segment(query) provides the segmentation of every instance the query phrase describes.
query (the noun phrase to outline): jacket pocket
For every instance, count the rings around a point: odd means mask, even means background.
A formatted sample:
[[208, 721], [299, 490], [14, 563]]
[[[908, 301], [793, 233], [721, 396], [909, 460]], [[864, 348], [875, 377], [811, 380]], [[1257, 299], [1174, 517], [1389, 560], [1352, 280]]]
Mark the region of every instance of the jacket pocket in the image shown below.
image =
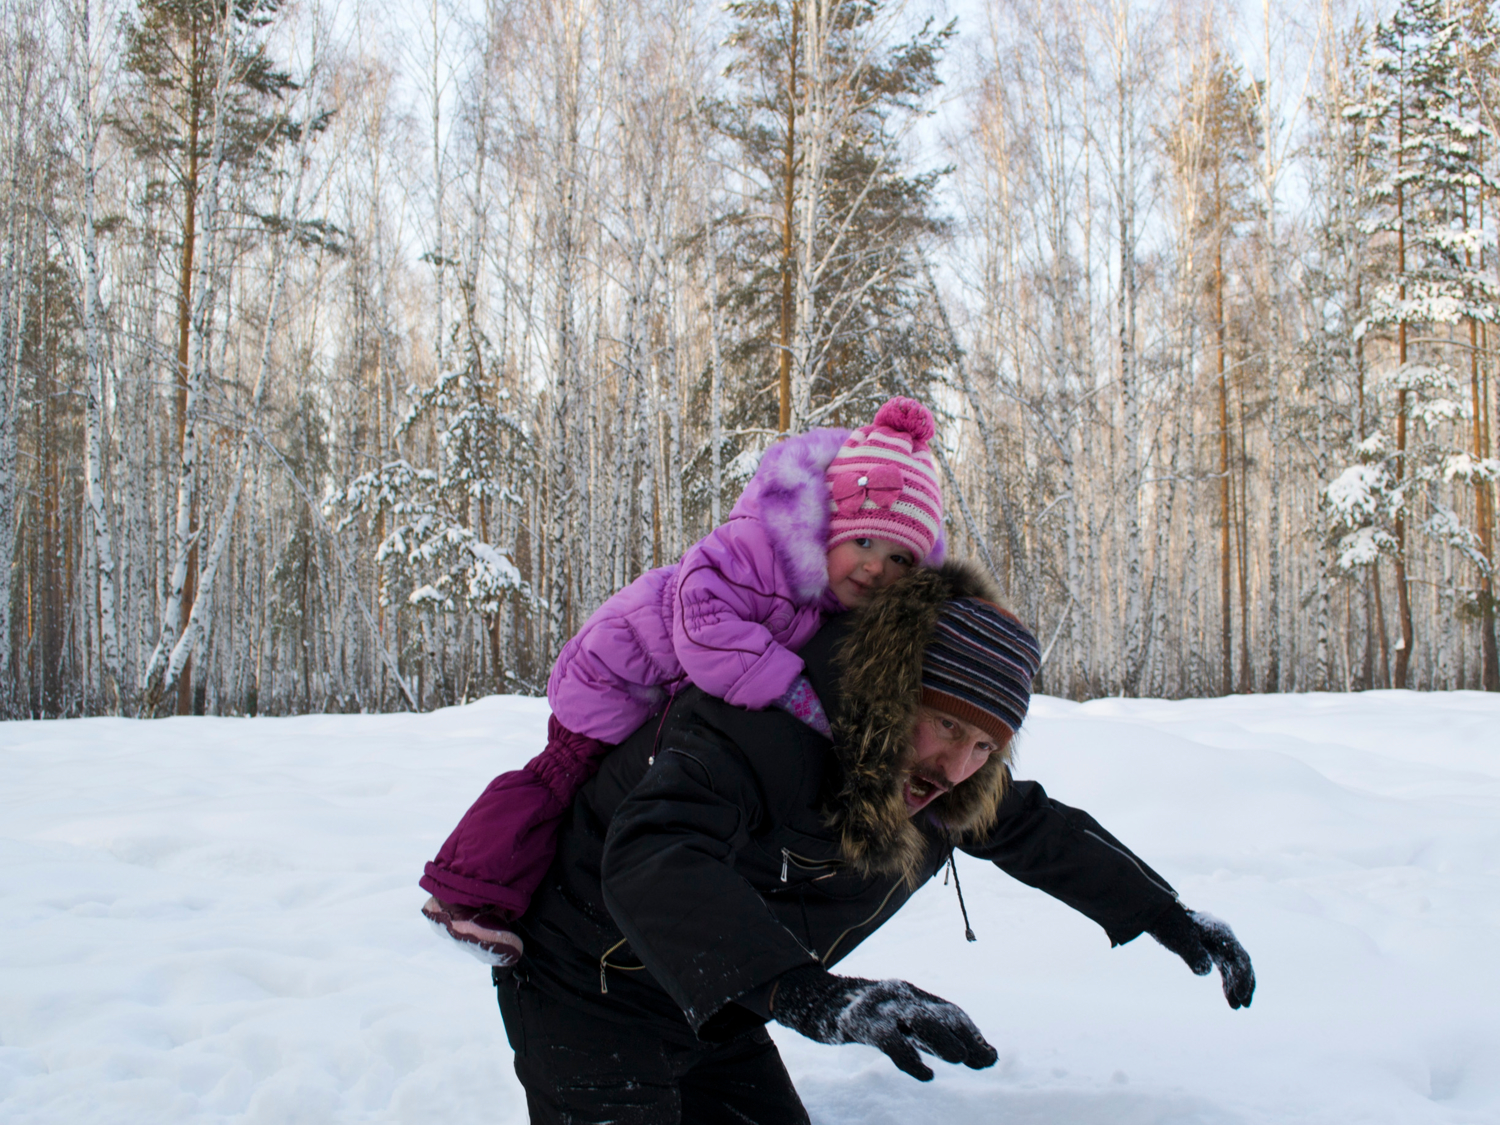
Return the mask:
[[775, 897], [790, 893], [810, 892], [821, 898], [835, 901], [861, 897], [877, 879], [860, 874], [843, 859], [836, 840], [783, 828], [753, 842], [755, 873], [751, 880], [764, 895]]

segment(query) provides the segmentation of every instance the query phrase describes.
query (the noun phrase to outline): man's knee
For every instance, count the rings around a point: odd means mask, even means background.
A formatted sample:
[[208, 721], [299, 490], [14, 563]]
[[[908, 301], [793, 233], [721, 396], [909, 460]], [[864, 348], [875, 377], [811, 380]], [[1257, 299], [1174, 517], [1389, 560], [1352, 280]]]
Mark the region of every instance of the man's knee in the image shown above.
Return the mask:
[[684, 1119], [679, 1091], [673, 1081], [649, 1081], [622, 1068], [594, 1065], [578, 1066], [591, 1052], [550, 1044], [515, 1059], [516, 1074], [525, 1088], [531, 1125], [679, 1125]]
[[499, 1004], [515, 1059], [515, 1071], [525, 1090], [532, 1125], [586, 1125], [610, 1121], [624, 1125], [719, 1125], [799, 1125], [808, 1119], [772, 1040], [762, 1028], [718, 1047], [668, 1045], [644, 1023], [628, 1025], [608, 1020], [543, 996], [520, 974], [495, 974]]
[[775, 1045], [764, 1028], [741, 1036], [706, 1056], [681, 1079], [682, 1121], [694, 1125], [807, 1125], [809, 1119]]

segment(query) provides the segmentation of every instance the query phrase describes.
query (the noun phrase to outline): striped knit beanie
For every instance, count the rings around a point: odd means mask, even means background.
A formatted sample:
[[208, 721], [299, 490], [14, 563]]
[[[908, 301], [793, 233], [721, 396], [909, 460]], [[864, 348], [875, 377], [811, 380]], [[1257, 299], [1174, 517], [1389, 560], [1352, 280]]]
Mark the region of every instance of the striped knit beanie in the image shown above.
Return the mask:
[[931, 557], [941, 538], [942, 502], [935, 463], [927, 445], [936, 429], [929, 409], [910, 398], [894, 397], [878, 410], [871, 425], [853, 431], [829, 466], [826, 477], [832, 495], [828, 548], [859, 537], [879, 537], [897, 542], [914, 553], [916, 564], [942, 561]]
[[947, 712], [986, 731], [1004, 746], [1020, 727], [1028, 709], [1032, 680], [1040, 665], [1040, 649], [1034, 636], [1013, 616], [992, 603], [978, 598], [960, 598], [943, 603], [931, 642], [925, 647], [921, 680], [923, 704]]

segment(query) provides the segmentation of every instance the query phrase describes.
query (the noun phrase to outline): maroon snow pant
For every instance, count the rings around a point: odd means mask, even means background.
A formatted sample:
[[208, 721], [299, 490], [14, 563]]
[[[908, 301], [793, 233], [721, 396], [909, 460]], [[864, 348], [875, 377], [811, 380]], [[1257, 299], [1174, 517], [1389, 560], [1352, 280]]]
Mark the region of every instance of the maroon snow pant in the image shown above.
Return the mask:
[[545, 751], [522, 768], [496, 777], [461, 819], [421, 878], [420, 886], [441, 900], [473, 907], [496, 906], [513, 918], [522, 915], [553, 861], [561, 818], [579, 790], [597, 771], [604, 756], [613, 746], [569, 730], [550, 716]]

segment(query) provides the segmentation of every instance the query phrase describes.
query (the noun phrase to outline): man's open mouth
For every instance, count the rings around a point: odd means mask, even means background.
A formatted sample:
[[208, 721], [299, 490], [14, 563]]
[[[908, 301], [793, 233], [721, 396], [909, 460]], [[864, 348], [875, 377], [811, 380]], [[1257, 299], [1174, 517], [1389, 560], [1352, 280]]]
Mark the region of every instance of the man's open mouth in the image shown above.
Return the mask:
[[949, 787], [945, 783], [918, 773], [912, 773], [907, 776], [903, 789], [903, 797], [910, 811], [916, 811], [947, 791]]

